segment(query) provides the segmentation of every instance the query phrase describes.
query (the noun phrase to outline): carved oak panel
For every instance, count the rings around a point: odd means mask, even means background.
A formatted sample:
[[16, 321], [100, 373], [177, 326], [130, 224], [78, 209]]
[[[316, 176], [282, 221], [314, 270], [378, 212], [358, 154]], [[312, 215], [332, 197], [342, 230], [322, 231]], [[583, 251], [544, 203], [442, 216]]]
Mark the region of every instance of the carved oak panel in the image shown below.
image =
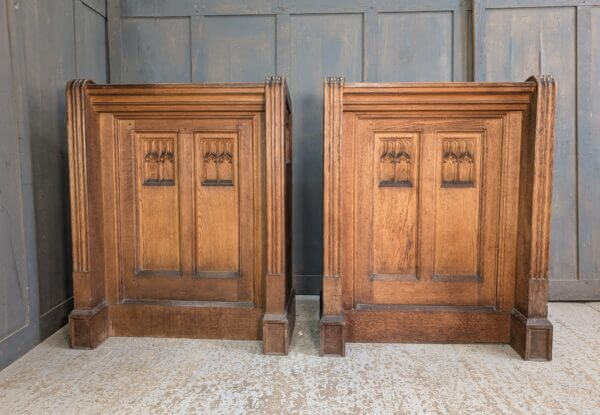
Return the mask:
[[[240, 278], [238, 247], [240, 243], [240, 192], [237, 163], [240, 158], [237, 133], [211, 133], [195, 132], [193, 137], [195, 149], [195, 200], [196, 208], [195, 219], [196, 223], [195, 278]], [[252, 151], [251, 147], [245, 149], [248, 154]], [[245, 232], [252, 232], [252, 229], [245, 228]], [[252, 182], [245, 181], [246, 186]], [[252, 160], [248, 156], [244, 160]]]
[[209, 137], [201, 139], [200, 147], [196, 152], [202, 156], [202, 186], [233, 186], [234, 164], [235, 157], [234, 146], [234, 140], [231, 138], [220, 138]]
[[141, 156], [143, 186], [171, 186], [175, 184], [175, 139], [172, 137], [164, 137], [159, 134], [158, 136], [146, 135], [139, 139], [141, 142], [141, 152], [138, 153], [138, 158]]
[[[418, 245], [413, 242], [417, 240], [417, 199], [419, 184], [419, 147], [421, 143], [421, 134], [417, 132], [374, 132], [373, 166], [375, 171], [370, 175], [366, 170], [362, 174], [365, 186], [361, 197], [368, 198], [368, 193], [373, 193], [372, 205], [368, 208], [372, 213], [366, 220], [372, 224], [371, 264], [369, 275], [372, 280], [417, 280], [417, 253]], [[372, 176], [373, 184], [367, 184], [367, 178]], [[361, 178], [357, 178], [357, 183], [362, 183]], [[394, 252], [390, 252], [388, 246], [393, 248]]]
[[526, 359], [551, 359], [552, 326], [546, 318], [548, 237], [556, 87], [551, 77], [537, 77], [521, 83], [347, 84], [338, 77], [326, 79], [324, 87], [324, 244], [323, 311], [321, 321], [321, 354], [344, 354], [345, 341], [470, 342], [508, 342]]
[[75, 308], [70, 317], [70, 338], [72, 347], [94, 347], [109, 335], [247, 339], [263, 339], [265, 354], [287, 354], [295, 316], [289, 256], [291, 193], [291, 106], [285, 79], [276, 76], [267, 78], [265, 84], [137, 85], [96, 85], [88, 81], [72, 81], [67, 88], [74, 266], [74, 286]]
[[137, 248], [135, 269], [137, 275], [154, 275], [164, 273], [171, 275], [177, 275], [181, 273], [181, 251], [180, 230], [178, 216], [172, 214], [179, 211], [179, 192], [177, 174], [177, 143], [179, 139], [177, 132], [154, 133], [152, 132], [132, 132], [136, 144], [135, 155], [137, 180], [134, 187], [136, 229], [136, 243]]
[[414, 138], [401, 136], [397, 137], [384, 135], [377, 137], [377, 144], [379, 148], [377, 154], [379, 154], [379, 187], [412, 187], [414, 180], [414, 171], [416, 162], [414, 148]]

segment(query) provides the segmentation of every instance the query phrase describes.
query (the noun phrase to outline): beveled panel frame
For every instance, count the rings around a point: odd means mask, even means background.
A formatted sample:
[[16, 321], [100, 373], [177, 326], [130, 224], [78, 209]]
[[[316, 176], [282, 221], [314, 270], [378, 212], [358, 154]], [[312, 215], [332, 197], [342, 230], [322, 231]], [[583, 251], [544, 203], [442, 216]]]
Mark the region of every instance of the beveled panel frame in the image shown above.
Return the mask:
[[[263, 83], [136, 85], [96, 85], [89, 81], [72, 81], [67, 87], [69, 131], [71, 178], [73, 249], [77, 259], [74, 279], [76, 308], [71, 315], [71, 347], [94, 348], [110, 335], [126, 336], [131, 335], [174, 337], [248, 339], [264, 339], [264, 352], [268, 354], [287, 354], [294, 324], [295, 294], [291, 285], [291, 270], [287, 268], [289, 245], [285, 242], [292, 230], [283, 219], [289, 214], [291, 190], [285, 183], [291, 183], [291, 170], [285, 168], [285, 120], [291, 123], [291, 103], [285, 79], [274, 75]], [[121, 258], [125, 258], [121, 246], [122, 230], [132, 226], [123, 222], [120, 213], [132, 201], [121, 196], [119, 176], [123, 169], [135, 171], [133, 157], [120, 157], [120, 140], [136, 132], [163, 133], [167, 124], [178, 125], [178, 144], [172, 161], [177, 165], [179, 157], [190, 157], [192, 152], [182, 147], [198, 129], [192, 124], [209, 119], [213, 126], [210, 130], [238, 137], [243, 133], [248, 150], [245, 155], [251, 166], [244, 196], [249, 208], [247, 222], [252, 230], [245, 237], [252, 239], [251, 263], [252, 278], [232, 278], [219, 272], [190, 279], [190, 283], [210, 287], [209, 283], [236, 286], [234, 290], [222, 290], [228, 298], [212, 300], [153, 298], [129, 298], [124, 289]], [[177, 187], [186, 192], [193, 187], [193, 175], [177, 166], [178, 176], [171, 185], [141, 187], [158, 191]], [[190, 241], [181, 251], [183, 275], [177, 277], [183, 281], [194, 267], [189, 252]], [[193, 210], [187, 203], [180, 207], [179, 215], [190, 215]], [[143, 278], [150, 283], [168, 282], [168, 278]], [[90, 165], [101, 164], [103, 169], [85, 168]], [[220, 126], [228, 125], [225, 132]], [[219, 188], [232, 189], [233, 185]]]
[[[345, 83], [343, 77], [326, 78], [324, 86], [325, 124], [324, 163], [324, 276], [321, 327], [321, 354], [344, 355], [345, 341], [371, 342], [491, 342], [510, 343], [524, 359], [551, 359], [552, 326], [547, 319], [549, 227], [554, 136], [556, 85], [551, 77], [539, 76], [520, 83]], [[355, 218], [355, 208], [343, 200], [344, 189], [353, 184], [345, 172], [354, 172], [353, 151], [348, 142], [355, 134], [364, 134], [357, 126], [357, 119], [396, 119], [400, 117], [422, 119], [456, 119], [472, 117], [499, 123], [502, 139], [502, 157], [497, 162], [497, 168], [510, 174], [498, 183], [500, 193], [514, 196], [502, 200], [496, 213], [500, 225], [494, 238], [499, 243], [492, 252], [498, 272], [497, 297], [493, 306], [460, 306], [404, 304], [357, 304], [353, 283], [354, 257], [357, 251], [351, 223]]]

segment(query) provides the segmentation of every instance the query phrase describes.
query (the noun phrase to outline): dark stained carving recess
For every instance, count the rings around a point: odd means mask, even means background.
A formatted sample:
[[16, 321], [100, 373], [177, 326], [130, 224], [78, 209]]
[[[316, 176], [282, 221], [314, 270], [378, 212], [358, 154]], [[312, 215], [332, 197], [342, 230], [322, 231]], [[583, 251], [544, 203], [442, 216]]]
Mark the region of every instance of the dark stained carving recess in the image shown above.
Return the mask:
[[474, 141], [471, 139], [447, 139], [443, 139], [442, 176], [442, 187], [474, 187]]
[[233, 141], [229, 138], [224, 139], [205, 139], [203, 145], [204, 175], [203, 186], [233, 186]]
[[412, 187], [413, 166], [412, 145], [412, 139], [408, 138], [383, 138], [381, 142], [380, 171], [380, 178], [379, 187]]
[[175, 184], [174, 145], [173, 139], [169, 138], [149, 138], [143, 140], [143, 152], [144, 156], [143, 161], [143, 182], [144, 186], [172, 186]]

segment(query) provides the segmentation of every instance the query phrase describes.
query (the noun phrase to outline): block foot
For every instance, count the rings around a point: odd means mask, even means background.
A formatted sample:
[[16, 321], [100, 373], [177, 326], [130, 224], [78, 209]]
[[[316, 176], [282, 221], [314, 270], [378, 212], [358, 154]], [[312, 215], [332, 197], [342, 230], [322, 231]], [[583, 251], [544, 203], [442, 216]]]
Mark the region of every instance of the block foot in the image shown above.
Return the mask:
[[552, 348], [553, 326], [546, 318], [527, 318], [522, 313], [513, 308], [511, 319], [510, 340], [511, 345], [519, 354], [525, 360], [541, 360], [550, 361], [552, 358]]
[[76, 309], [71, 312], [69, 316], [69, 333], [70, 347], [77, 348], [91, 349], [96, 347], [104, 341], [109, 336], [109, 326], [108, 307], [106, 303], [102, 303], [92, 309]]
[[287, 303], [286, 312], [283, 314], [265, 314], [263, 318], [263, 353], [269, 355], [286, 355], [288, 354], [294, 327], [296, 314], [295, 307], [295, 293], [293, 289]]
[[343, 315], [324, 315], [320, 321], [320, 356], [338, 356], [342, 357], [345, 356], [345, 320]]

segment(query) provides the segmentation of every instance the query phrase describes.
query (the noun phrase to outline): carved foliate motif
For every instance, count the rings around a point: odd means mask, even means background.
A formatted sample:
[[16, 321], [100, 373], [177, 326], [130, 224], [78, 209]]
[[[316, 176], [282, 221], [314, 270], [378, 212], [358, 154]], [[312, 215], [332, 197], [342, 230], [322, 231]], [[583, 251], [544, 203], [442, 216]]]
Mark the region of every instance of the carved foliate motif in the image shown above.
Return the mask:
[[215, 139], [212, 138], [203, 140], [202, 148], [204, 164], [202, 186], [233, 186], [233, 171], [234, 173], [233, 162], [234, 158], [233, 151], [233, 140], [229, 138], [221, 138]]
[[142, 138], [143, 158], [143, 184], [146, 186], [173, 186], [175, 183], [175, 167], [174, 140], [171, 138], [151, 138]]
[[381, 151], [379, 167], [380, 175], [379, 187], [412, 187], [413, 181], [413, 140], [410, 138], [383, 138], [380, 145]]
[[475, 173], [474, 164], [475, 159], [474, 154], [475, 143], [473, 139], [453, 138], [448, 138], [443, 140], [442, 147], [442, 186], [447, 187], [470, 187], [474, 185], [474, 177]]

